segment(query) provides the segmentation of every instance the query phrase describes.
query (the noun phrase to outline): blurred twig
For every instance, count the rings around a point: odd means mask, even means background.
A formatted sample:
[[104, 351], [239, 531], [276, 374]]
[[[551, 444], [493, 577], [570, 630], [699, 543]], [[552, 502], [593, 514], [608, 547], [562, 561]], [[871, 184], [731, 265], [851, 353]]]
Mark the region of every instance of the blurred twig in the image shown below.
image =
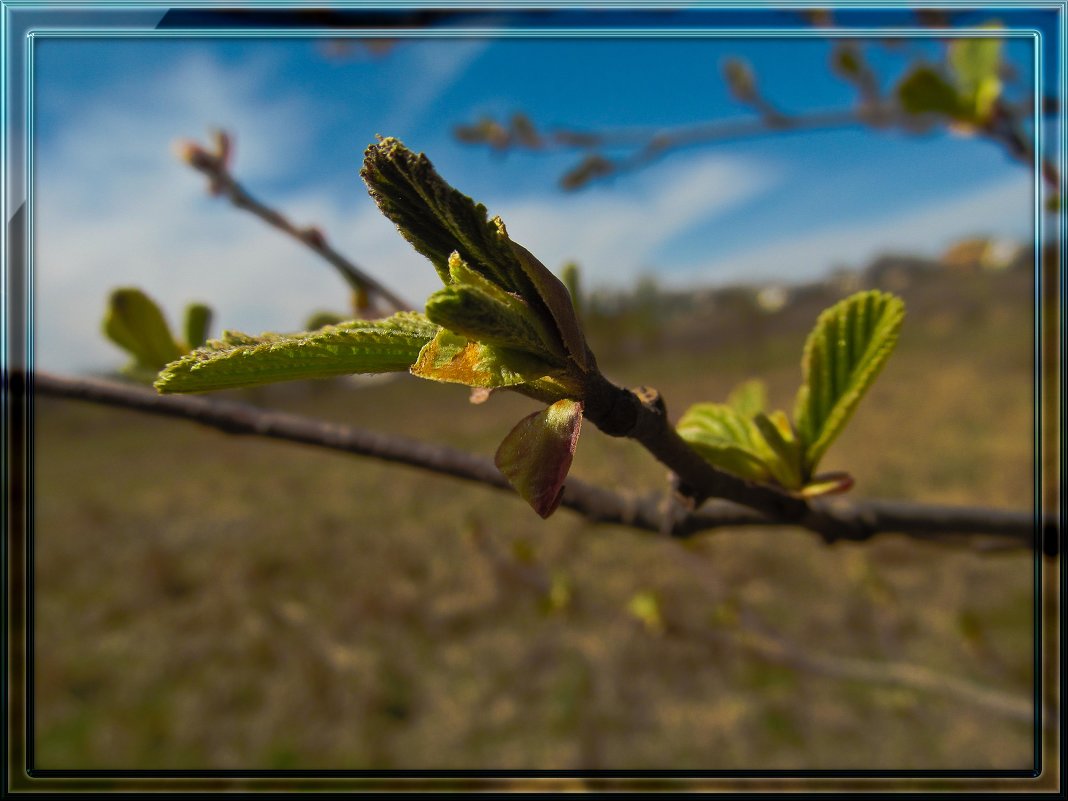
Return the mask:
[[209, 191], [214, 195], [227, 197], [235, 207], [250, 212], [271, 226], [287, 234], [312, 250], [333, 266], [350, 286], [358, 299], [376, 295], [386, 302], [393, 311], [405, 311], [415, 308], [339, 253], [327, 243], [324, 232], [313, 226], [301, 228], [295, 225], [279, 212], [265, 205], [248, 193], [228, 170], [232, 146], [230, 135], [218, 130], [214, 136], [216, 145], [211, 151], [194, 142], [186, 141], [179, 144], [179, 151], [183, 160], [209, 179]]
[[[980, 707], [1017, 721], [1033, 724], [1037, 713], [1031, 698], [1011, 695], [955, 676], [942, 674], [922, 666], [903, 662], [885, 662], [817, 653], [790, 642], [781, 636], [759, 632], [745, 625], [736, 631], [717, 629], [681, 629], [669, 622], [666, 628], [667, 633], [690, 641], [702, 642], [718, 649], [727, 644], [749, 651], [763, 660], [799, 671], [830, 678], [856, 681], [873, 685], [889, 685], [933, 693], [940, 696], [957, 699], [975, 707]], [[1054, 720], [1047, 714], [1047, 722]]]
[[[29, 389], [48, 396], [69, 398], [188, 420], [229, 433], [262, 436], [376, 458], [478, 483], [511, 492], [511, 488], [491, 459], [448, 447], [223, 400], [191, 396], [160, 395], [148, 389], [108, 381], [60, 376], [37, 372]], [[862, 542], [882, 532], [898, 532], [918, 539], [960, 542], [963, 535], [987, 535], [1002, 540], [1005, 547], [1032, 548], [1038, 526], [1031, 512], [967, 507], [948, 507], [886, 501], [812, 502], [816, 521], [775, 518], [726, 502], [717, 502], [684, 517], [671, 527], [670, 534], [683, 539], [715, 528], [793, 524], [827, 534], [821, 525], [829, 521], [843, 538]], [[633, 497], [569, 478], [561, 505], [595, 522], [617, 524], [640, 530], [659, 532], [664, 527], [662, 496]], [[1047, 540], [1055, 544], [1055, 528], [1048, 522]]]

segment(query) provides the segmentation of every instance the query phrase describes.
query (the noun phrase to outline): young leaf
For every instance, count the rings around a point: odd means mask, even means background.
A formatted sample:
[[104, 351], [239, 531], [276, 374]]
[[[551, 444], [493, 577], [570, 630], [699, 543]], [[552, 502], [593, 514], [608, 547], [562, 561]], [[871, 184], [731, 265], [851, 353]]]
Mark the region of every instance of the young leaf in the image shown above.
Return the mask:
[[774, 458], [766, 460], [769, 469], [778, 483], [787, 489], [800, 489], [803, 482], [801, 448], [784, 413], [776, 412], [769, 416], [759, 411], [753, 418], [753, 422], [767, 445], [774, 454]]
[[727, 404], [741, 416], [745, 418], [753, 418], [766, 407], [766, 385], [759, 378], [746, 381], [734, 388], [728, 397]]
[[360, 373], [376, 373], [406, 370], [415, 362], [421, 349], [441, 330], [419, 313], [404, 312], [379, 321], [354, 321], [312, 332], [290, 335], [268, 333], [255, 337], [235, 332], [225, 332], [222, 339], [209, 341], [205, 346], [170, 364], [160, 374], [154, 386], [162, 393], [207, 391], [252, 386], [280, 381], [330, 377]]
[[581, 428], [583, 408], [582, 402], [565, 399], [556, 402], [540, 412], [529, 415], [519, 422], [505, 438], [496, 452], [495, 463], [522, 498], [528, 502], [541, 517], [546, 518], [558, 507], [563, 495], [563, 484], [571, 465]]
[[203, 304], [194, 303], [187, 306], [185, 312], [184, 324], [185, 330], [185, 340], [191, 350], [203, 345], [207, 338], [211, 323], [213, 314], [211, 309]]
[[908, 74], [897, 87], [898, 98], [903, 108], [908, 112], [914, 114], [940, 114], [955, 118], [960, 116], [963, 103], [956, 88], [936, 70], [929, 66], [921, 65]]
[[750, 480], [766, 481], [774, 477], [767, 461], [773, 455], [752, 421], [742, 416], [732, 407], [724, 404], [702, 403], [691, 406], [678, 422], [677, 429], [680, 436], [709, 463]]
[[489, 345], [472, 340], [446, 329], [440, 329], [436, 336], [422, 348], [415, 363], [411, 368], [411, 374], [421, 378], [476, 387], [493, 388], [525, 384], [559, 372], [558, 368], [526, 352], [509, 348]]
[[565, 358], [559, 338], [548, 331], [543, 320], [533, 312], [524, 300], [502, 289], [470, 269], [455, 252], [450, 258], [450, 274], [454, 283], [433, 294], [427, 301], [426, 314], [434, 322], [454, 332], [486, 344], [515, 348], [531, 352], [548, 361], [564, 366]]
[[136, 368], [155, 371], [182, 355], [182, 349], [175, 341], [158, 305], [141, 290], [134, 288], [121, 288], [112, 292], [104, 321], [104, 332], [114, 342], [134, 356]]
[[500, 218], [488, 219], [485, 207], [457, 191], [443, 180], [423, 154], [414, 154], [396, 139], [385, 138], [367, 148], [361, 174], [381, 211], [396, 224], [403, 236], [422, 254], [432, 262], [447, 287], [455, 282], [449, 260], [454, 258], [498, 288], [523, 300], [532, 312], [553, 333], [554, 349], [557, 342], [580, 370], [586, 370], [586, 345], [568, 294], [562, 283], [525, 249], [511, 241]]
[[447, 286], [451, 281], [448, 264], [451, 253], [457, 251], [464, 262], [496, 284], [523, 297], [531, 295], [533, 289], [517, 265], [508, 240], [500, 234], [497, 225], [490, 221], [485, 207], [455, 189], [441, 178], [425, 155], [413, 153], [398, 140], [389, 137], [367, 147], [361, 175], [382, 213], [394, 223], [416, 250], [430, 260]]
[[841, 431], [889, 357], [896, 343], [904, 315], [904, 304], [900, 299], [888, 293], [873, 290], [854, 294], [822, 313], [806, 342], [802, 361], [803, 381], [797, 396], [794, 416], [803, 452], [804, 473], [810, 475], [830, 444]]
[[966, 99], [968, 109], [979, 122], [987, 118], [1001, 91], [999, 72], [1002, 43], [1000, 39], [985, 37], [972, 37], [954, 40], [950, 45], [947, 59], [962, 97]]

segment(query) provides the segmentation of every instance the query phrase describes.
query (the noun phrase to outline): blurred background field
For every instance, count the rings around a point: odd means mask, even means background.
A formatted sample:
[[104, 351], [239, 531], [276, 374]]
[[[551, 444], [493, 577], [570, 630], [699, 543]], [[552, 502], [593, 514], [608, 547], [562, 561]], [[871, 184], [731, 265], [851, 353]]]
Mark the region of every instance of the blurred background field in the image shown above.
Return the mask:
[[[866, 544], [826, 546], [814, 535], [788, 528], [716, 531], [683, 544], [617, 527], [589, 525], [563, 509], [546, 522], [509, 494], [382, 463], [230, 436], [183, 423], [41, 397], [35, 413], [34, 693], [36, 765], [41, 768], [964, 769], [1031, 767], [1035, 732], [1026, 710], [1033, 693], [1034, 558], [1029, 551], [980, 552], [883, 535]], [[1026, 257], [1017, 267], [996, 272], [935, 269], [879, 273], [906, 298], [908, 312], [900, 347], [824, 465], [854, 473], [856, 496], [1020, 508], [1033, 506], [1033, 275]], [[591, 337], [606, 374], [621, 383], [657, 386], [674, 418], [693, 402], [723, 399], [735, 384], [754, 375], [767, 379], [771, 405], [790, 408], [798, 382], [800, 345], [818, 310], [846, 292], [840, 278], [778, 304], [749, 291], [669, 295], [648, 284], [621, 304], [602, 299], [588, 313]], [[454, 445], [487, 455], [533, 402], [503, 393], [473, 407], [464, 389], [402, 377], [354, 386], [344, 381], [282, 386], [237, 396], [256, 403]], [[571, 475], [624, 490], [662, 489], [665, 471], [633, 443], [609, 439], [587, 424]], [[904, 662], [941, 679], [934, 684], [896, 679]], [[857, 660], [887, 668], [861, 679], [839, 669]], [[953, 690], [959, 680], [985, 688], [985, 701]]]

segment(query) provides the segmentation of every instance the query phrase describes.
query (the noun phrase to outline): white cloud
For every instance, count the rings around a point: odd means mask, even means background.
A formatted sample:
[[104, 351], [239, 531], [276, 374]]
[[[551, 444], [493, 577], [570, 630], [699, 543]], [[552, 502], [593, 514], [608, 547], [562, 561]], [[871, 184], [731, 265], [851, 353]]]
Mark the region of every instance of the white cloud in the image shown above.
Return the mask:
[[461, 77], [468, 67], [485, 51], [493, 40], [489, 38], [473, 38], [448, 40], [412, 41], [399, 48], [399, 54], [406, 60], [397, 69], [404, 83], [404, 89], [390, 94], [398, 102], [391, 114], [392, 129], [398, 132], [405, 132], [418, 123], [422, 116], [442, 93]]
[[226, 68], [204, 56], [189, 56], [173, 65], [92, 94], [83, 105], [70, 108], [60, 131], [46, 135], [36, 157], [34, 278], [35, 282], [36, 358], [39, 369], [73, 371], [115, 369], [126, 357], [98, 333], [108, 291], [117, 286], [139, 286], [159, 301], [174, 324], [186, 302], [202, 299], [214, 307], [225, 326], [256, 330], [298, 327], [309, 310], [329, 305], [335, 296], [343, 308], [345, 289], [332, 272], [297, 244], [265, 230], [262, 223], [205, 194], [205, 180], [175, 158], [172, 144], [181, 137], [204, 139], [209, 128], [220, 127], [237, 133], [237, 173], [248, 183], [285, 177], [286, 153], [296, 153], [306, 144], [308, 108], [294, 96], [255, 101], [258, 91], [270, 83], [270, 68], [266, 62]]
[[963, 195], [937, 201], [895, 216], [821, 229], [784, 241], [780, 240], [736, 253], [727, 258], [688, 265], [675, 274], [680, 283], [772, 280], [805, 281], [825, 274], [838, 265], [862, 266], [882, 253], [903, 253], [933, 256], [961, 237], [983, 234], [1029, 240], [1033, 226], [1033, 186], [1029, 176], [1022, 171], [1009, 179]]

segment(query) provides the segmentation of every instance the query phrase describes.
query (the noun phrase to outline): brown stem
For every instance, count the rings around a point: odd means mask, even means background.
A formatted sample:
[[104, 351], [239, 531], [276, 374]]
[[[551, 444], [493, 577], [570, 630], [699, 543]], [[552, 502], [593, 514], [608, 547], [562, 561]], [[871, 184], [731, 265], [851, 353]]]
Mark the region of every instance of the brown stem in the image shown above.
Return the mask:
[[[512, 492], [511, 488], [490, 459], [445, 446], [264, 409], [231, 401], [193, 396], [160, 395], [145, 388], [109, 381], [61, 376], [38, 372], [32, 375], [31, 393], [78, 400], [188, 420], [229, 433], [267, 437], [376, 458]], [[964, 507], [940, 507], [884, 501], [806, 505], [807, 512], [799, 517], [777, 517], [722, 501], [685, 517], [671, 529], [672, 536], [686, 538], [714, 528], [798, 524], [827, 536], [827, 529], [838, 526], [849, 539], [866, 540], [881, 532], [898, 532], [921, 539], [954, 541], [964, 534], [990, 535], [1005, 540], [1005, 548], [1031, 548], [1037, 523], [1030, 512]], [[660, 497], [627, 496], [569, 478], [562, 504], [593, 522], [611, 523], [652, 532], [662, 531], [665, 511]], [[11, 373], [8, 384], [16, 400], [25, 386], [23, 373]], [[727, 473], [728, 483], [740, 481]]]

